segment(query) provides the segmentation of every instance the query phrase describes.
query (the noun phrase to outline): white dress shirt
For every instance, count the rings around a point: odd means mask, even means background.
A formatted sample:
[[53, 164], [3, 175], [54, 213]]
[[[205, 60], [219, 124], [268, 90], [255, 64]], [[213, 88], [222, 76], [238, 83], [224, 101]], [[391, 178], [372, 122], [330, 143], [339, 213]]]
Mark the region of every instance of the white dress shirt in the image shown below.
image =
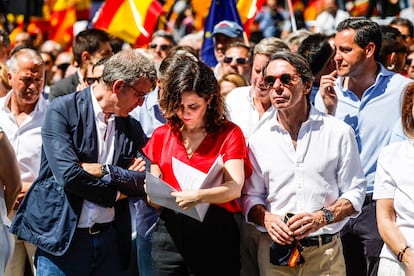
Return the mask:
[[[303, 123], [299, 131], [296, 150], [293, 145], [290, 135], [277, 120], [275, 116], [260, 128], [249, 140], [249, 156], [252, 162], [253, 170], [251, 177], [247, 179], [243, 189], [242, 201], [243, 211], [246, 217], [252, 207], [258, 204], [264, 205], [267, 210], [282, 217], [288, 212], [296, 213], [303, 212], [314, 212], [332, 204], [339, 198], [349, 199], [356, 211], [351, 217], [356, 217], [360, 213], [365, 196], [366, 184], [360, 161], [354, 131], [343, 122], [333, 117], [320, 112], [312, 107], [308, 119]], [[329, 224], [310, 235], [333, 234], [341, 230], [347, 219], [338, 222]], [[257, 228], [262, 231], [267, 231], [262, 227]]]
[[[97, 131], [98, 141], [98, 162], [104, 164], [112, 164], [114, 152], [115, 117], [112, 114], [105, 123], [105, 116], [93, 92], [93, 86], [90, 86], [90, 93], [92, 93], [91, 97], [95, 116], [95, 123]], [[84, 199], [78, 225], [79, 229], [93, 226], [94, 223], [103, 223], [110, 222], [115, 220], [115, 209], [103, 207]]]
[[41, 127], [43, 123], [44, 116], [49, 102], [41, 95], [33, 111], [27, 116], [20, 126], [17, 125], [15, 118], [12, 112], [7, 106], [11, 98], [11, 91], [7, 95], [0, 99], [0, 126], [6, 134], [15, 151], [20, 171], [22, 181], [25, 182], [32, 183], [38, 175], [40, 167], [42, 141], [41, 136]]
[[252, 134], [262, 125], [268, 120], [274, 116], [274, 107], [272, 106], [259, 118], [259, 113], [255, 106], [253, 101], [252, 90], [252, 86], [246, 86], [233, 89], [227, 96], [225, 101], [226, 105], [228, 120], [236, 124], [242, 129], [246, 142]]

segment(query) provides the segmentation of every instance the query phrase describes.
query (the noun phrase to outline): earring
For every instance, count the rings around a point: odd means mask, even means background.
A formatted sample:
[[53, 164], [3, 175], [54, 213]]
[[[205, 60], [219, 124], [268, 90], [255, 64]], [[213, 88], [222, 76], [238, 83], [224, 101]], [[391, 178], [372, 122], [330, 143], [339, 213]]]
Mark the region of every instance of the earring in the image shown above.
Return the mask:
[[387, 69], [391, 71], [395, 69], [395, 64], [390, 64], [392, 65], [388, 65], [387, 68]]
[[211, 107], [209, 103], [207, 107], [209, 111], [211, 109]]

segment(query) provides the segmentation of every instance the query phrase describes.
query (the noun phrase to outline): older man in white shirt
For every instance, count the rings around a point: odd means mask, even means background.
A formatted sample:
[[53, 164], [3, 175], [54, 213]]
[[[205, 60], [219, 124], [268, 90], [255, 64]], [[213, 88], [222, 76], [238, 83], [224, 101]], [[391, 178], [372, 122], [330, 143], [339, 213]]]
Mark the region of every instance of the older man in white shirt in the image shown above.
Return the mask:
[[[43, 98], [42, 94], [44, 79], [45, 64], [41, 56], [37, 51], [26, 48], [15, 51], [9, 61], [9, 68], [8, 79], [12, 89], [6, 96], [0, 99], [0, 126], [8, 136], [10, 142], [14, 149], [18, 162], [23, 188], [18, 198], [15, 206], [15, 210], [34, 180], [38, 175], [40, 166], [42, 139], [41, 138], [41, 128], [46, 110], [47, 106], [47, 101]], [[11, 275], [15, 276], [24, 275], [26, 259], [29, 259], [33, 272], [36, 270], [33, 263], [36, 247], [30, 243], [16, 238], [14, 254], [11, 265], [7, 266], [5, 275]], [[10, 218], [14, 217], [15, 212], [13, 211]]]
[[[313, 76], [306, 61], [296, 53], [282, 52], [273, 55], [264, 71], [264, 81], [270, 92], [270, 96], [277, 114], [253, 134], [249, 141], [249, 154], [253, 167], [253, 174], [245, 183], [242, 198], [243, 210], [248, 221], [256, 224], [257, 228], [263, 232], [259, 244], [258, 258], [260, 275], [345, 275], [345, 265], [339, 232], [349, 217], [355, 217], [360, 213], [365, 195], [366, 183], [360, 162], [355, 136], [351, 128], [339, 120], [318, 111], [308, 102]], [[274, 265], [269, 262], [269, 249], [273, 241], [278, 247], [297, 242], [301, 246], [305, 264], [298, 266], [290, 266]], [[285, 223], [283, 219], [287, 213], [295, 214]]]

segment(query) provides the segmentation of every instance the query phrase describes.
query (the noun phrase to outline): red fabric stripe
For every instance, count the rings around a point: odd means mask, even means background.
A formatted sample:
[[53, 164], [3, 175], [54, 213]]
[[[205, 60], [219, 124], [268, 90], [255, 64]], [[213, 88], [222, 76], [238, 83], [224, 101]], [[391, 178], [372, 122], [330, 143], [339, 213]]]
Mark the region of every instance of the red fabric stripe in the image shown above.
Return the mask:
[[123, 4], [124, 0], [112, 0], [108, 1], [105, 1], [101, 8], [100, 13], [97, 19], [94, 24], [94, 27], [107, 30], [111, 23], [115, 15], [118, 11], [121, 5]]
[[150, 42], [152, 34], [153, 33], [158, 19], [163, 12], [163, 6], [158, 2], [159, 1], [153, 0], [149, 6], [145, 15], [145, 18], [143, 26], [147, 31], [149, 33], [149, 37], [143, 36], [145, 35], [141, 33], [137, 38], [135, 43], [135, 47], [140, 47], [145, 46]]
[[88, 20], [90, 17], [90, 8], [88, 8], [86, 9], [76, 10], [76, 16], [77, 20]]
[[70, 8], [64, 10], [54, 11], [51, 18], [51, 22], [56, 22], [56, 25], [52, 25], [50, 30], [49, 39], [56, 40], [61, 40], [61, 36], [65, 33], [65, 29], [67, 28], [68, 13], [73, 12], [69, 9], [72, 9]]
[[294, 248], [288, 261], [288, 266], [292, 267], [296, 266], [296, 264], [298, 260], [299, 256], [299, 252], [298, 248]]

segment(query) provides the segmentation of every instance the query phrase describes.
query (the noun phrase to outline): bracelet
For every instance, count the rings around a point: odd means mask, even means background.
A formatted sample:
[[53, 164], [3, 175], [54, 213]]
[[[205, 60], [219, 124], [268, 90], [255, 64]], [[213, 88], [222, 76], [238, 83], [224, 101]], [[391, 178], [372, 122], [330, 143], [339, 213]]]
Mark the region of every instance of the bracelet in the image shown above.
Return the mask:
[[400, 249], [398, 254], [397, 257], [398, 261], [401, 262], [402, 262], [402, 259], [406, 251], [409, 247], [407, 244], [403, 249]]

